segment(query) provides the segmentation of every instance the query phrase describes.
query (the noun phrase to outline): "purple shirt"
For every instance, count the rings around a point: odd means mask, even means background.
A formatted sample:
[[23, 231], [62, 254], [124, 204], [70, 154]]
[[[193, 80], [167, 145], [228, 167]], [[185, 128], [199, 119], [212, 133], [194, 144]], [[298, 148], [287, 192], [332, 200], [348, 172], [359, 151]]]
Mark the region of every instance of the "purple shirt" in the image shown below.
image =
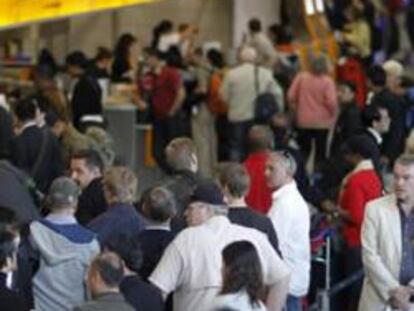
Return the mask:
[[399, 208], [401, 220], [402, 240], [402, 257], [400, 269], [400, 273], [399, 280], [402, 285], [408, 285], [409, 282], [414, 279], [414, 212], [412, 212], [408, 215], [400, 208]]

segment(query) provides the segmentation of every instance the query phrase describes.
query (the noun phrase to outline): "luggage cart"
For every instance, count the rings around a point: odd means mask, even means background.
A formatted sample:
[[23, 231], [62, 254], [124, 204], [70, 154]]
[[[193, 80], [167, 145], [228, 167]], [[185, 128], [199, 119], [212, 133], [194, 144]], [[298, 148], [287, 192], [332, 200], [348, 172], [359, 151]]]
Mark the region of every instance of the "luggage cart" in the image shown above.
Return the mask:
[[355, 282], [362, 278], [364, 274], [362, 269], [356, 272], [335, 284], [331, 286], [331, 274], [332, 252], [332, 238], [334, 230], [333, 230], [325, 216], [316, 215], [318, 218], [313, 222], [313, 228], [311, 236], [312, 256], [312, 261], [323, 265], [325, 269], [324, 283], [324, 287], [318, 289], [315, 303], [310, 306], [308, 310], [311, 311], [331, 311], [331, 298]]

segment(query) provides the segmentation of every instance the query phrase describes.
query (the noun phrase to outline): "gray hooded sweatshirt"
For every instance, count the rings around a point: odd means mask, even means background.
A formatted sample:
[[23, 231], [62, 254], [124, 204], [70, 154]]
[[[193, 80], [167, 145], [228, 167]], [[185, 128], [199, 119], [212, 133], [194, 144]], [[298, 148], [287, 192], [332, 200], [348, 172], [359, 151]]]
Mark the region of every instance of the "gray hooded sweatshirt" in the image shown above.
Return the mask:
[[82, 304], [86, 298], [86, 290], [84, 282], [86, 271], [93, 258], [99, 253], [100, 249], [99, 245], [92, 232], [77, 224], [75, 220], [67, 222], [53, 222], [46, 219], [33, 222], [30, 227], [31, 233], [31, 245], [39, 252], [40, 258], [40, 264], [39, 269], [33, 279], [33, 291], [36, 311], [67, 311], [71, 310], [76, 306]]

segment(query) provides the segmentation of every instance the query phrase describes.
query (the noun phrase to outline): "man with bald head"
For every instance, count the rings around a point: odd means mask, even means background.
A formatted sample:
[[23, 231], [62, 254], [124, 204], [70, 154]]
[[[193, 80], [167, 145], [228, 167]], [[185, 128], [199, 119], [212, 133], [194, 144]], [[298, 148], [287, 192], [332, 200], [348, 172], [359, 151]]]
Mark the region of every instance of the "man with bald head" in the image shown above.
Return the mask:
[[292, 155], [286, 151], [270, 152], [267, 160], [265, 174], [268, 185], [273, 191], [272, 198], [272, 206], [268, 214], [275, 228], [279, 241], [279, 246], [282, 256], [292, 272], [288, 298], [286, 308], [287, 311], [301, 311], [301, 298], [306, 296], [309, 287], [310, 275], [310, 215], [308, 206], [298, 190], [294, 177], [297, 165]]
[[283, 110], [283, 93], [281, 87], [274, 79], [271, 71], [263, 67], [256, 65], [257, 56], [256, 49], [249, 47], [243, 47], [239, 54], [240, 64], [228, 72], [224, 79], [220, 92], [222, 98], [224, 102], [228, 103], [229, 137], [230, 161], [239, 161], [243, 160], [246, 154], [245, 137], [247, 136], [248, 130], [253, 123], [254, 117], [254, 103], [257, 95], [265, 93], [273, 94], [279, 106], [279, 110]]

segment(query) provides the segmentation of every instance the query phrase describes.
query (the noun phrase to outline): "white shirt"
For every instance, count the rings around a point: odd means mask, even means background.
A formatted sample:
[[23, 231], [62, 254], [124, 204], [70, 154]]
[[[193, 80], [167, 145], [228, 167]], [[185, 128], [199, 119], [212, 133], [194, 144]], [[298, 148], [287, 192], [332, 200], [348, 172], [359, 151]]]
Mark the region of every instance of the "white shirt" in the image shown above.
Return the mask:
[[272, 68], [276, 61], [278, 57], [276, 50], [268, 36], [261, 32], [259, 33], [251, 34], [247, 39], [247, 45], [253, 47], [256, 51], [258, 55], [257, 59], [259, 64], [261, 64], [269, 68]]
[[254, 101], [258, 94], [268, 92], [274, 95], [280, 110], [283, 111], [284, 103], [283, 92], [280, 86], [273, 77], [272, 72], [264, 67], [259, 67], [258, 71], [259, 91], [256, 90], [255, 65], [251, 63], [244, 63], [230, 70], [225, 76], [220, 90], [220, 94], [223, 99], [229, 105], [228, 117], [230, 122], [238, 122], [252, 120], [254, 116]]
[[213, 311], [217, 310], [221, 308], [228, 308], [236, 310], [251, 311], [267, 311], [266, 306], [261, 302], [257, 305], [252, 306], [248, 294], [243, 290], [236, 293], [221, 295], [217, 296], [213, 302], [211, 310]]
[[176, 32], [173, 32], [173, 33], [162, 35], [159, 40], [158, 46], [158, 50], [162, 52], [166, 52], [168, 51], [170, 47], [176, 46], [179, 47], [180, 41], [180, 34]]
[[220, 291], [222, 284], [222, 258], [221, 253], [224, 247], [235, 241], [246, 240], [255, 245], [261, 260], [264, 282], [268, 285], [273, 285], [289, 275], [289, 269], [277, 254], [264, 234], [256, 230], [232, 224], [226, 216], [214, 216], [203, 224], [198, 226], [185, 229], [168, 246], [155, 270], [148, 279], [165, 293], [174, 292], [174, 311], [210, 311], [214, 300]]
[[310, 279], [310, 263], [311, 259], [310, 244], [310, 218], [309, 207], [299, 192], [295, 182], [293, 181], [274, 192], [272, 196], [273, 200], [271, 208], [268, 213], [273, 224], [279, 240], [279, 246], [283, 258], [292, 271], [289, 294], [299, 297], [306, 295], [308, 291]]

